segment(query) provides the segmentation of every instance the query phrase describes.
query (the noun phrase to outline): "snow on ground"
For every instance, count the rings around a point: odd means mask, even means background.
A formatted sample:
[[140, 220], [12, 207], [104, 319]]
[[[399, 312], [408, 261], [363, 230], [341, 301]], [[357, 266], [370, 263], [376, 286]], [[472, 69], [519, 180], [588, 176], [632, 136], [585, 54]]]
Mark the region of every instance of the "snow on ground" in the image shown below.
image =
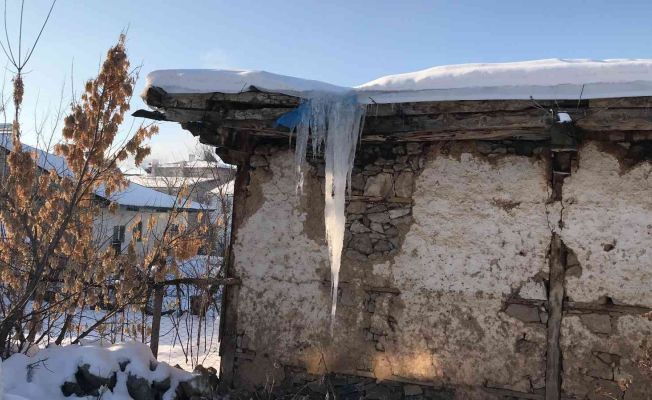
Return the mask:
[[357, 93], [358, 101], [363, 104], [417, 101], [514, 99], [565, 99], [652, 96], [652, 59], [621, 59], [599, 60], [575, 59], [546, 59], [524, 62], [471, 64], [441, 66], [415, 72], [382, 77], [353, 88], [345, 88], [321, 82], [274, 74], [262, 71], [190, 70], [166, 70], [154, 71], [148, 75], [146, 87], [159, 87], [170, 93], [237, 93], [249, 90], [253, 87], [260, 90], [309, 98], [318, 93], [343, 93], [350, 91]]
[[[65, 397], [59, 388], [66, 382], [75, 382], [74, 376], [79, 365], [90, 364], [89, 372], [96, 376], [109, 377], [120, 369], [120, 363], [129, 360], [123, 375], [119, 373], [117, 383], [112, 392], [108, 390], [100, 397], [104, 400], [123, 400], [132, 398], [127, 394], [126, 377], [130, 373], [148, 380], [160, 382], [170, 376], [172, 385], [163, 398], [170, 400], [179, 381], [189, 379], [191, 374], [173, 367], [165, 363], [157, 363], [146, 345], [133, 342], [105, 347], [88, 345], [52, 346], [42, 350], [30, 357], [23, 354], [15, 354], [2, 363], [2, 379], [4, 383], [4, 398], [14, 400], [22, 399], [37, 400], [47, 399], [58, 400], [70, 399]], [[152, 365], [156, 366], [152, 372]]]
[[[149, 370], [149, 360], [153, 359], [149, 350], [149, 340], [144, 344], [140, 342], [139, 332], [131, 332], [127, 329], [120, 333], [116, 328], [116, 333], [94, 333], [81, 340], [82, 345], [70, 345], [70, 339], [64, 341], [64, 347], [52, 346], [37, 351], [30, 348], [30, 357], [23, 354], [16, 354], [0, 364], [0, 400], [20, 400], [65, 399], [58, 389], [55, 396], [52, 388], [57, 388], [66, 380], [71, 380], [79, 364], [90, 363], [100, 375], [108, 376], [122, 358], [137, 356], [137, 361], [128, 371], [137, 372]], [[162, 366], [141, 376], [156, 380], [169, 372], [168, 366], [178, 365], [186, 371], [192, 371], [197, 364], [218, 369], [220, 364], [218, 333], [219, 317], [213, 309], [209, 309], [206, 317], [199, 324], [199, 317], [185, 313], [181, 315], [172, 314], [162, 317], [159, 350], [157, 359]], [[104, 311], [84, 310], [78, 320], [83, 324], [88, 325], [104, 315]], [[102, 397], [103, 400], [117, 400], [130, 399], [120, 385], [125, 385], [119, 381], [118, 386], [113, 395], [107, 394]], [[29, 364], [34, 365], [32, 381], [28, 383], [25, 367]], [[136, 323], [142, 323], [139, 313], [126, 314], [129, 320]], [[121, 325], [119, 316], [107, 322], [117, 327]], [[182, 371], [172, 367], [177, 377], [189, 376]], [[147, 326], [151, 326], [151, 317], [146, 316]], [[5, 397], [1, 397], [3, 384]], [[56, 337], [56, 330], [51, 336]]]
[[[201, 323], [199, 317], [185, 313], [181, 316], [174, 314], [163, 316], [161, 320], [158, 360], [166, 362], [172, 365], [178, 365], [191, 372], [197, 364], [218, 369], [220, 364], [218, 335], [219, 317], [211, 308], [207, 314], [206, 318], [202, 318]], [[131, 340], [142, 341], [141, 332], [131, 332], [126, 328], [125, 331], [115, 335], [94, 333], [83, 339], [81, 343], [100, 345], [104, 346]], [[103, 311], [84, 310], [83, 320], [88, 326], [103, 315]], [[139, 324], [143, 322], [140, 313], [133, 313], [127, 316], [132, 323]], [[111, 321], [116, 327], [120, 325], [120, 315]], [[145, 326], [151, 326], [151, 316], [145, 316]], [[146, 344], [149, 345], [149, 338], [146, 338]]]
[[[81, 346], [69, 344], [77, 337], [78, 332], [74, 330], [68, 334], [63, 342], [65, 347], [32, 348], [27, 351], [31, 357], [20, 354], [15, 355], [0, 365], [0, 400], [24, 400], [19, 395], [29, 400], [56, 399], [60, 397], [40, 395], [52, 390], [52, 386], [74, 374], [73, 364], [78, 365], [88, 360], [87, 356], [104, 363], [99, 368], [103, 368], [125, 354], [135, 354], [142, 360], [149, 360], [149, 335], [145, 333], [145, 343], [136, 343], [144, 340], [139, 326], [151, 327], [152, 316], [145, 315], [139, 310], [126, 310], [107, 320], [102, 330], [93, 332], [81, 340]], [[164, 311], [171, 311], [162, 316], [157, 360], [173, 366], [177, 365], [190, 372], [199, 364], [219, 370], [220, 363], [218, 333], [220, 319], [217, 307], [221, 295], [218, 291], [203, 318], [191, 314], [191, 297], [201, 293], [193, 285], [181, 285], [179, 305], [176, 289], [169, 287], [164, 300]], [[178, 265], [181, 275], [187, 277], [197, 277], [216, 276], [222, 262], [221, 257], [196, 256]], [[80, 330], [84, 330], [106, 315], [106, 310], [85, 308], [74, 317], [73, 327], [78, 326]], [[20, 388], [12, 382], [20, 382], [16, 376], [22, 374], [27, 363], [37, 366], [39, 370], [27, 388]], [[40, 346], [45, 347], [58, 336], [63, 323], [62, 319], [44, 321], [44, 327], [52, 327], [51, 332]], [[129, 397], [119, 397], [119, 389], [114, 398], [105, 396], [101, 399], [129, 399]], [[1, 398], [3, 381], [5, 388], [5, 398]], [[63, 365], [58, 364], [60, 359], [66, 359]], [[148, 379], [158, 378], [148, 375]], [[38, 361], [47, 358], [47, 362]]]

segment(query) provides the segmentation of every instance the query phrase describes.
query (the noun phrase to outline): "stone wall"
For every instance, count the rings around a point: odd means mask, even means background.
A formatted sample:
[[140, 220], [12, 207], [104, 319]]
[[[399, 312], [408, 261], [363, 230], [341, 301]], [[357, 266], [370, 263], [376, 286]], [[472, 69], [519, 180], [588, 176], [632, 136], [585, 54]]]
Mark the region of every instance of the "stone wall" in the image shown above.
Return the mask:
[[567, 248], [565, 313], [562, 324], [563, 388], [567, 395], [594, 398], [596, 387], [620, 397], [622, 383], [629, 378], [628, 399], [646, 398], [644, 388], [652, 382], [636, 368], [652, 324], [639, 315], [652, 305], [648, 295], [652, 287], [652, 183], [650, 161], [623, 163], [622, 150], [631, 145], [588, 143], [581, 148], [564, 183], [562, 200], [552, 199], [550, 153], [543, 142], [470, 142], [422, 144], [362, 145], [357, 156], [347, 208], [347, 228], [334, 337], [329, 336], [330, 275], [323, 223], [323, 165], [313, 158], [306, 178], [303, 195], [296, 195], [292, 153], [286, 149], [259, 145], [250, 159], [246, 188], [235, 196], [242, 210], [234, 231], [233, 272], [242, 282], [229, 306], [236, 317], [225, 323], [234, 325], [233, 364], [234, 386], [251, 389], [274, 383], [275, 387], [324, 391], [320, 375], [337, 373], [341, 388], [372, 398], [421, 396], [447, 398], [544, 398], [548, 315], [549, 249], [553, 233], [559, 234]]

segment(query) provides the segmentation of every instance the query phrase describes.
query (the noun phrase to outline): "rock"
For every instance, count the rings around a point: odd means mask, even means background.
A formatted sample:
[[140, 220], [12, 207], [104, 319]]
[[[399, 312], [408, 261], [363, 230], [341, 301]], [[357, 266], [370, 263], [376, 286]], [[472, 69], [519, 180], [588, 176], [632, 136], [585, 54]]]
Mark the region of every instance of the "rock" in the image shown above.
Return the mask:
[[375, 205], [371, 207], [366, 210], [367, 213], [375, 213], [382, 212], [387, 210], [387, 208], [385, 205], [381, 204], [377, 205]]
[[375, 232], [381, 233], [385, 233], [384, 232], [383, 226], [380, 223], [372, 222], [370, 225], [371, 230]]
[[217, 392], [217, 387], [219, 383], [219, 380], [215, 374], [215, 369], [211, 368], [207, 369], [200, 365], [198, 365], [193, 372], [194, 376], [188, 381], [179, 382], [176, 393], [178, 399], [212, 399]]
[[363, 261], [367, 261], [367, 256], [359, 252], [354, 250], [349, 249], [345, 251], [345, 256], [350, 259], [352, 260]]
[[382, 167], [376, 165], [370, 164], [369, 164], [365, 166], [363, 174], [368, 175], [374, 175], [377, 173], [382, 171]]
[[366, 204], [363, 202], [357, 201], [353, 201], [355, 202], [350, 202], [346, 209], [347, 213], [352, 214], [361, 214], [365, 212], [366, 210]]
[[407, 215], [402, 217], [401, 217], [391, 220], [392, 224], [396, 225], [394, 226], [404, 225], [408, 225], [412, 222], [412, 218], [411, 215]]
[[404, 392], [405, 396], [413, 396], [420, 395], [424, 392], [423, 391], [421, 387], [417, 385], [405, 385], [403, 389], [404, 389]]
[[524, 338], [521, 338], [516, 341], [515, 349], [516, 353], [527, 354], [529, 355], [534, 354], [535, 350], [536, 352], [537, 347], [536, 343], [530, 341]]
[[260, 167], [264, 167], [268, 166], [268, 162], [266, 158], [264, 156], [255, 154], [250, 157], [249, 164], [250, 166], [255, 168]]
[[370, 400], [383, 400], [390, 399], [390, 390], [386, 387], [380, 385], [374, 384], [371, 388], [366, 389], [364, 398]]
[[592, 358], [587, 367], [587, 375], [600, 379], [611, 380], [613, 379], [613, 371], [612, 366], [607, 364], [596, 358]]
[[364, 192], [364, 196], [375, 197], [381, 197], [386, 198], [392, 195], [392, 188], [393, 184], [392, 175], [385, 173], [380, 173], [373, 176], [368, 177], [365, 185]]
[[384, 240], [379, 240], [374, 246], [374, 251], [379, 252], [383, 252], [392, 250], [393, 248], [392, 244], [388, 241]]
[[354, 306], [356, 302], [355, 299], [354, 291], [352, 289], [348, 288], [342, 288], [341, 293], [341, 295], [339, 299], [339, 303], [344, 306]]
[[612, 330], [610, 317], [606, 314], [584, 314], [579, 317], [584, 326], [592, 332], [599, 334], [611, 334]]
[[155, 398], [158, 399], [162, 399], [164, 394], [170, 389], [171, 385], [171, 381], [170, 377], [168, 377], [161, 381], [154, 381], [151, 386], [153, 391], [155, 392]]
[[363, 191], [365, 186], [365, 176], [361, 174], [356, 174], [351, 176], [351, 188], [354, 190], [358, 190]]
[[535, 306], [530, 306], [522, 304], [509, 304], [505, 311], [506, 314], [512, 317], [520, 320], [525, 323], [540, 322], [540, 318], [538, 308]]
[[394, 184], [394, 192], [397, 197], [405, 197], [407, 198], [412, 197], [414, 182], [414, 174], [411, 172], [400, 172], [397, 177]]
[[406, 148], [407, 154], [420, 154], [422, 149], [421, 144], [412, 142], [411, 143], [407, 143]]
[[391, 219], [394, 219], [402, 217], [406, 215], [410, 214], [411, 210], [408, 208], [396, 208], [398, 209], [393, 209], [389, 211], [389, 215]]
[[615, 248], [615, 242], [613, 243], [606, 243], [602, 244], [603, 249], [605, 252], [609, 252]]
[[120, 362], [119, 363], [119, 367], [121, 372], [124, 372], [126, 368], [126, 366], [132, 361], [128, 360], [124, 360]]
[[[110, 377], [104, 377], [95, 375], [90, 372], [90, 364], [84, 364], [79, 366], [75, 374], [76, 384], [79, 389], [83, 394], [83, 396], [99, 396], [99, 389], [103, 386], [112, 389], [116, 386], [117, 378], [115, 371]], [[75, 389], [70, 384], [66, 390], [70, 390]], [[62, 386], [62, 392], [64, 389]]]
[[610, 353], [602, 352], [596, 351], [598, 352], [594, 352], [595, 357], [596, 357], [604, 363], [605, 363], [613, 367], [619, 364], [621, 357], [620, 355]]
[[547, 324], [548, 318], [549, 318], [549, 314], [545, 311], [540, 311], [540, 320], [542, 324]]
[[398, 229], [392, 226], [386, 228], [384, 233], [389, 237], [393, 237], [398, 236]]
[[484, 141], [476, 141], [476, 149], [479, 153], [484, 154], [488, 154], [492, 152], [492, 144], [488, 142]]
[[355, 233], [364, 233], [369, 232], [369, 228], [368, 228], [358, 221], [356, 221], [352, 223], [350, 228], [350, 232]]
[[88, 393], [85, 393], [77, 382], [66, 382], [61, 386], [61, 390], [64, 395], [64, 396], [69, 397], [73, 395], [77, 396], [78, 397], [84, 397], [88, 395]]
[[368, 255], [373, 252], [372, 244], [371, 240], [368, 235], [362, 234], [358, 234], [353, 236], [353, 237], [349, 244], [349, 247], [363, 254]]
[[378, 212], [380, 213], [376, 213], [368, 214], [367, 217], [370, 221], [378, 223], [386, 223], [390, 221], [390, 214], [387, 212]]
[[126, 386], [130, 397], [135, 400], [157, 400], [155, 396], [155, 392], [150, 385], [147, 379], [129, 373], [127, 379]]

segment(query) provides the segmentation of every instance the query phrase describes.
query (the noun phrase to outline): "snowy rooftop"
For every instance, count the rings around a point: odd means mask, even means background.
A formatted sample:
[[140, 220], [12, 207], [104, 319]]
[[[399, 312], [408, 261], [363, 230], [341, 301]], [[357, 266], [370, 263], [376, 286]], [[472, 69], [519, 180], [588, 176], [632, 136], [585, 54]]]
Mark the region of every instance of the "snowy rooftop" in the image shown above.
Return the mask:
[[[173, 209], [175, 205], [176, 197], [148, 188], [132, 182], [129, 182], [125, 190], [115, 193], [110, 196], [106, 196], [103, 185], [94, 192], [98, 196], [125, 206]], [[63, 157], [23, 144], [23, 151], [36, 152], [37, 156], [37, 163], [40, 168], [50, 171], [54, 171], [60, 176], [71, 174]], [[0, 134], [0, 146], [12, 152], [13, 144], [8, 134]], [[189, 210], [197, 210], [206, 209], [207, 207], [199, 203], [190, 201], [178, 207]]]
[[[192, 169], [194, 168], [199, 169], [204, 168], [208, 169], [216, 168], [236, 169], [235, 165], [228, 164], [220, 160], [215, 161], [197, 160], [190, 160], [188, 161], [162, 162], [156, 164], [156, 167], [161, 168], [188, 168]], [[150, 163], [150, 167], [155, 164]]]
[[435, 67], [415, 72], [382, 77], [352, 88], [337, 86], [322, 82], [297, 78], [260, 71], [210, 70], [166, 70], [154, 71], [148, 75], [145, 91], [150, 87], [158, 87], [169, 93], [238, 93], [254, 89], [308, 98], [317, 93], [342, 93], [351, 90], [358, 94], [359, 101], [363, 103], [393, 103], [415, 101], [522, 99], [532, 98], [543, 100], [577, 99], [652, 96], [652, 59], [623, 59], [601, 60], [573, 59], [547, 59], [542, 60], [508, 63], [465, 64]]

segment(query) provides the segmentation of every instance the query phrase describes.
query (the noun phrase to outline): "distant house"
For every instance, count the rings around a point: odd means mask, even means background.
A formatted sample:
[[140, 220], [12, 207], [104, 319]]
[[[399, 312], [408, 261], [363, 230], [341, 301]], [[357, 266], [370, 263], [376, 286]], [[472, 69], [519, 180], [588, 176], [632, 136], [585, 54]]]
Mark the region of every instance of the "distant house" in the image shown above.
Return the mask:
[[149, 163], [147, 167], [140, 169], [142, 173], [138, 174], [137, 170], [129, 169], [127, 176], [130, 181], [155, 190], [172, 195], [177, 195], [183, 186], [190, 188], [190, 199], [211, 205], [215, 200], [215, 189], [223, 186], [235, 178], [235, 166], [227, 164], [219, 160], [212, 161], [198, 160], [191, 155], [189, 160], [165, 163], [161, 163], [155, 160]]
[[[129, 182], [127, 188], [122, 191], [107, 196], [103, 187], [99, 187], [94, 193], [101, 210], [95, 221], [95, 237], [104, 247], [112, 246], [117, 253], [124, 251], [134, 235], [139, 231], [144, 236], [148, 220], [153, 216], [157, 219], [156, 230], [163, 230], [170, 212], [175, 209], [182, 209], [188, 213], [190, 222], [201, 211], [213, 211], [209, 206], [190, 200], [178, 204], [176, 197], [146, 187], [133, 182]], [[32, 152], [36, 152], [38, 158], [37, 162], [40, 169], [48, 172], [54, 172], [61, 176], [71, 174], [63, 157], [23, 144], [23, 149]], [[2, 176], [6, 176], [7, 168], [6, 160], [8, 155], [13, 149], [11, 137], [7, 132], [11, 126], [3, 125], [0, 129], [6, 133], [0, 134], [0, 169]], [[118, 205], [117, 211], [109, 212], [109, 206], [112, 202]], [[137, 251], [142, 249], [142, 242], [137, 241]], [[138, 220], [143, 221], [133, 225]]]

